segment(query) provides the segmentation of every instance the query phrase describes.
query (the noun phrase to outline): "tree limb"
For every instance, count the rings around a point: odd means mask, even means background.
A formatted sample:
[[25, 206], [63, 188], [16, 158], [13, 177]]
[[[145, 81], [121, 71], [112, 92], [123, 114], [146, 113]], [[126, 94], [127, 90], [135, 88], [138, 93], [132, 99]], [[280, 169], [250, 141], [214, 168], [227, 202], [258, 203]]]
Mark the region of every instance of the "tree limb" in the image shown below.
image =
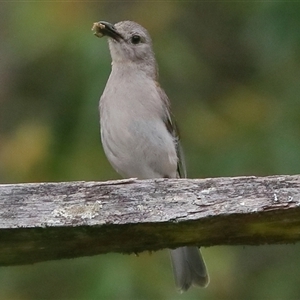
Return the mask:
[[30, 183], [22, 184], [0, 184], [0, 265], [10, 265], [25, 264], [48, 260], [93, 255], [110, 252], [130, 253], [148, 250], [152, 251], [164, 248], [173, 248], [184, 245], [210, 246], [215, 245], [253, 245], [279, 243], [292, 243], [300, 240], [300, 175], [289, 176], [249, 177], [198, 179], [162, 179], [141, 181], [133, 179], [103, 182]]

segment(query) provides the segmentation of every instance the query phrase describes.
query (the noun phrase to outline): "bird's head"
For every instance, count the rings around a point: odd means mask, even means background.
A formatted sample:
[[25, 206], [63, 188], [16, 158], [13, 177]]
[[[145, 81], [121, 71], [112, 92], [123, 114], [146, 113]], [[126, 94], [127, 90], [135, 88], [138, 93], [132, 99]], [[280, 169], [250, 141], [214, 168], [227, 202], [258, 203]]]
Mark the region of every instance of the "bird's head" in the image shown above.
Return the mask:
[[152, 40], [147, 30], [137, 23], [132, 21], [122, 21], [115, 24], [114, 25], [104, 21], [99, 21], [101, 22], [94, 23], [92, 29], [97, 37], [107, 36], [109, 41], [109, 46], [113, 64], [118, 63], [134, 63], [145, 69], [152, 69], [156, 74], [156, 64], [154, 54], [152, 48]]

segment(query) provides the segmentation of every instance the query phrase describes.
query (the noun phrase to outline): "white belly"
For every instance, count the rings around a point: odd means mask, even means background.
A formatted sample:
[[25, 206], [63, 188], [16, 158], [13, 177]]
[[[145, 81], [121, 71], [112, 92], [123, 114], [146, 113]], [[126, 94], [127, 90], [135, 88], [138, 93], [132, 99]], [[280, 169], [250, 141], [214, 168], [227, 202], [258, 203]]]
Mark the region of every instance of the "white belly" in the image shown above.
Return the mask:
[[[136, 177], [141, 179], [166, 177], [175, 178], [177, 167], [177, 158], [174, 140], [167, 130], [163, 122], [154, 122], [150, 120], [134, 120], [129, 123], [126, 122], [122, 123], [119, 119], [118, 125], [110, 128], [103, 122], [101, 122], [101, 135], [103, 147], [107, 158], [118, 173], [125, 177]], [[109, 121], [107, 124], [111, 124]]]

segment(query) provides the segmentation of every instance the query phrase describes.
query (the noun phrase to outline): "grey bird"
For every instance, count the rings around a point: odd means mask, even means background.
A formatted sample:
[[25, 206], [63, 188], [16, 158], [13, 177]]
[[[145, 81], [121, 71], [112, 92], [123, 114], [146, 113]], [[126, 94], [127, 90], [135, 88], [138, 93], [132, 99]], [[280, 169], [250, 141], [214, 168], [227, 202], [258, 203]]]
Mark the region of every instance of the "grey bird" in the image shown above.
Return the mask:
[[[135, 177], [139, 179], [168, 178], [186, 177], [185, 166], [175, 125], [171, 117], [169, 99], [158, 83], [158, 71], [150, 35], [141, 25], [131, 21], [122, 21], [114, 25], [104, 21], [94, 23], [92, 30], [97, 37], [107, 36], [112, 60], [112, 70], [100, 100], [99, 106], [102, 144], [107, 157], [114, 169], [125, 178]], [[209, 279], [204, 261], [197, 247], [186, 246], [174, 250], [170, 250], [170, 254], [177, 288], [181, 291], [186, 291], [192, 285], [204, 287], [208, 285]]]

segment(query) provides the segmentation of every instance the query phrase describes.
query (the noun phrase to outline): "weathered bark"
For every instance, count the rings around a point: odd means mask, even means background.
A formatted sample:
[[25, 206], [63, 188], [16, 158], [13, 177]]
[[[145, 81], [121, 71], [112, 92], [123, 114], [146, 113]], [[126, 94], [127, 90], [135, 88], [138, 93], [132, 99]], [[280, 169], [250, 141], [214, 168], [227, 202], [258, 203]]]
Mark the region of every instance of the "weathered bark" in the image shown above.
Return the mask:
[[134, 179], [104, 182], [31, 183], [25, 184], [0, 184], [0, 265], [11, 265], [32, 263], [41, 261], [92, 255], [110, 252], [128, 253], [177, 247], [183, 245], [211, 246], [216, 245], [257, 245], [267, 243], [291, 243], [300, 240], [300, 176], [245, 177], [204, 179], [164, 179], [139, 181]]

